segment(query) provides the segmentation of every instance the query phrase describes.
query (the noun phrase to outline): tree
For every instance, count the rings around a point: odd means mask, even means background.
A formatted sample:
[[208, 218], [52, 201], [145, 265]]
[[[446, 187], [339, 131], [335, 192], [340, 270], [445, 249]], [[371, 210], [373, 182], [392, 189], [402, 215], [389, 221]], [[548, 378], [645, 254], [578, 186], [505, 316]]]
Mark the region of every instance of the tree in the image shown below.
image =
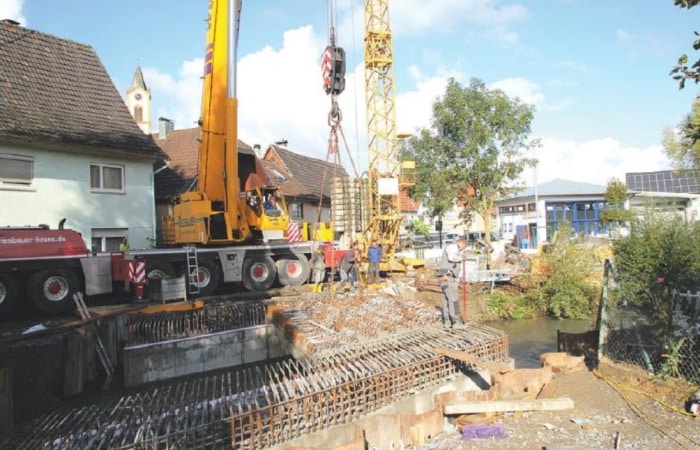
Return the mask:
[[449, 79], [444, 96], [436, 100], [433, 106], [433, 116], [430, 129], [423, 129], [404, 146], [404, 159], [413, 159], [416, 163], [417, 180], [413, 192], [426, 206], [433, 216], [441, 216], [453, 206], [458, 199], [463, 206], [462, 217], [470, 216], [473, 211], [481, 216], [485, 224], [486, 239], [490, 244], [491, 215], [497, 199], [523, 189], [516, 181], [525, 168], [533, 166], [536, 160], [526, 157], [533, 147], [539, 145], [539, 141], [530, 139], [534, 108], [508, 96], [500, 90], [489, 90], [482, 81], [473, 78], [465, 88], [454, 79]]
[[663, 145], [666, 154], [676, 169], [681, 170], [685, 169], [692, 170], [700, 169], [700, 100], [696, 99], [693, 103], [691, 111], [681, 122], [676, 130], [670, 129], [664, 130]]
[[634, 219], [635, 215], [634, 211], [625, 209], [625, 204], [627, 200], [627, 187], [623, 182], [615, 178], [611, 178], [608, 182], [604, 197], [609, 207], [600, 213], [602, 223], [611, 223], [616, 225], [621, 222], [628, 222]]
[[[678, 58], [677, 65], [672, 68], [670, 74], [674, 80], [678, 81], [680, 90], [685, 87], [686, 80], [691, 80], [697, 83], [700, 81], [700, 59], [696, 61], [690, 66], [688, 66], [688, 58], [687, 54], [683, 54]], [[674, 5], [681, 8], [690, 9], [700, 4], [700, 0], [674, 0]], [[700, 34], [696, 31], [694, 31], [696, 38], [693, 42], [692, 48], [696, 51], [700, 49]]]

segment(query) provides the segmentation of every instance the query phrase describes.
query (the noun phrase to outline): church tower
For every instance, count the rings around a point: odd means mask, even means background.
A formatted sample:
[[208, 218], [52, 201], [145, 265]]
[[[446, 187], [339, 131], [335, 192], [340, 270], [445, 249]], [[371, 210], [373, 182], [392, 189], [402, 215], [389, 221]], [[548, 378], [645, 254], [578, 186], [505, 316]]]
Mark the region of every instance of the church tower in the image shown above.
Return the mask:
[[126, 93], [126, 104], [133, 118], [145, 134], [151, 134], [151, 92], [146, 86], [141, 68], [138, 66], [134, 73], [131, 86]]

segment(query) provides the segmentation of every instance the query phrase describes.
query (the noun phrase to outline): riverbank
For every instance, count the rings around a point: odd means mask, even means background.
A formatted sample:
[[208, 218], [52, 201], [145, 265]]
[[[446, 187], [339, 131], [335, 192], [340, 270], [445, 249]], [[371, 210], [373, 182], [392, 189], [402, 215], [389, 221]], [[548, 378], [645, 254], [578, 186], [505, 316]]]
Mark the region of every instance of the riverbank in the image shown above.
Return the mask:
[[488, 448], [493, 449], [663, 449], [700, 449], [700, 428], [696, 417], [685, 414], [682, 409], [682, 399], [695, 387], [676, 381], [662, 383], [635, 367], [617, 364], [603, 359], [595, 370], [580, 370], [576, 372], [555, 375], [552, 381], [543, 389], [542, 398], [568, 397], [574, 401], [574, 409], [559, 411], [536, 411], [520, 413], [504, 413], [491, 425], [504, 431], [505, 437], [499, 438], [464, 440], [457, 430], [437, 436], [423, 448], [428, 450]]

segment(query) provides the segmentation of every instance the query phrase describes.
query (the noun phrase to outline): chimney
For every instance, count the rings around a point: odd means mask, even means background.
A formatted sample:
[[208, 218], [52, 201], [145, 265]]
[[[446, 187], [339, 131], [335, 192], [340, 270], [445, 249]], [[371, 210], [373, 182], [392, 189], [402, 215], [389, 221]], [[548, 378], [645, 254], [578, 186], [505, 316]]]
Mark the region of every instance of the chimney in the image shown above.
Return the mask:
[[174, 121], [163, 117], [159, 117], [158, 121], [159, 125], [159, 139], [162, 140], [166, 139], [168, 135], [174, 128]]
[[16, 26], [20, 26], [20, 23], [17, 21], [8, 18], [0, 20], [0, 24], [7, 25]]
[[281, 146], [286, 147], [288, 143], [288, 140], [284, 139], [283, 139], [276, 141], [275, 144]]
[[254, 144], [253, 149], [255, 154], [257, 158], [261, 158], [261, 160], [263, 156], [262, 153], [261, 145], [259, 144]]

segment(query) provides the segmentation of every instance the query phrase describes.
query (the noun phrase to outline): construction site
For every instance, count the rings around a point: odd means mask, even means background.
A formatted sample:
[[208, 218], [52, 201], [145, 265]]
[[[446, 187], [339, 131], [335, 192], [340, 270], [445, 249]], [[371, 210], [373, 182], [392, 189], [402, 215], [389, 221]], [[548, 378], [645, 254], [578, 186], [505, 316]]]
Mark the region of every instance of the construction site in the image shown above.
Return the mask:
[[[571, 448], [545, 445], [575, 442], [620, 448], [619, 420], [590, 427], [610, 399], [612, 385], [603, 374], [586, 371], [586, 356], [571, 356], [575, 344], [539, 355], [538, 368], [516, 368], [507, 333], [478, 321], [487, 306], [467, 302], [477, 293], [522, 293], [521, 275], [542, 281], [550, 269], [538, 261], [537, 249], [525, 257], [515, 239], [493, 254], [490, 229], [475, 232], [475, 247], [467, 248], [468, 232], [443, 243], [439, 214], [439, 246], [416, 250], [402, 246], [414, 224], [402, 215], [401, 200], [415, 184], [415, 162], [399, 159], [398, 140], [411, 135], [397, 133], [393, 70], [393, 52], [388, 0], [364, 1], [364, 61], [368, 168], [360, 175], [351, 157], [354, 176], [340, 177], [335, 173], [312, 173], [321, 180], [317, 205], [295, 203], [299, 216], [294, 218], [281, 181], [267, 170], [271, 163], [239, 143], [236, 57], [242, 0], [211, 0], [208, 11], [201, 114], [196, 147], [188, 156], [197, 161], [194, 177], [164, 205], [148, 197], [139, 210], [154, 211], [141, 238], [149, 245], [131, 249], [128, 226], [119, 236], [95, 233], [89, 246], [82, 230], [44, 225], [5, 227], [0, 233], [0, 449], [110, 450], [169, 449], [379, 450], [473, 448], [472, 439], [492, 448]], [[350, 153], [342, 126], [341, 95], [345, 88], [346, 53], [336, 40], [336, 23], [330, 19], [328, 45], [321, 57], [323, 87], [330, 100], [327, 167], [342, 168], [341, 153]], [[18, 307], [32, 304], [40, 314], [19, 322], [4, 321]], [[599, 348], [604, 329], [599, 323], [595, 330], [568, 338], [595, 341], [587, 350]], [[10, 22], [0, 32], [24, 36], [28, 45], [35, 35]], [[145, 172], [152, 187], [154, 175], [170, 167], [149, 161]], [[314, 223], [296, 221], [308, 205], [318, 212]], [[328, 18], [336, 17], [334, 2], [329, 2]], [[645, 425], [630, 420], [641, 437]], [[608, 264], [607, 256], [598, 254], [597, 262]], [[567, 386], [565, 375], [579, 373]], [[597, 391], [596, 404], [586, 397]], [[586, 416], [571, 418], [559, 411]], [[585, 381], [590, 392], [577, 389]]]
[[[352, 293], [305, 293], [256, 301], [227, 301], [218, 297], [181, 311], [156, 312], [141, 310], [109, 314], [94, 308], [95, 317], [70, 330], [4, 344], [4, 361], [19, 360], [28, 349], [45, 356], [43, 375], [60, 377], [64, 395], [80, 398], [80, 406], [60, 408], [18, 425], [13, 438], [4, 442], [0, 448], [111, 449], [158, 448], [317, 449], [418, 448], [442, 432], [446, 417], [485, 412], [491, 402], [510, 398], [528, 408], [571, 408], [570, 400], [550, 399], [548, 405], [527, 404], [552, 377], [552, 368], [515, 370], [508, 351], [508, 336], [498, 330], [471, 322], [455, 328], [443, 327], [438, 310], [415, 298], [415, 287], [397, 281], [379, 289]], [[102, 385], [102, 393], [78, 396], [88, 385]], [[16, 366], [15, 375], [33, 368]], [[19, 378], [18, 387], [31, 390], [37, 386], [26, 386]]]

